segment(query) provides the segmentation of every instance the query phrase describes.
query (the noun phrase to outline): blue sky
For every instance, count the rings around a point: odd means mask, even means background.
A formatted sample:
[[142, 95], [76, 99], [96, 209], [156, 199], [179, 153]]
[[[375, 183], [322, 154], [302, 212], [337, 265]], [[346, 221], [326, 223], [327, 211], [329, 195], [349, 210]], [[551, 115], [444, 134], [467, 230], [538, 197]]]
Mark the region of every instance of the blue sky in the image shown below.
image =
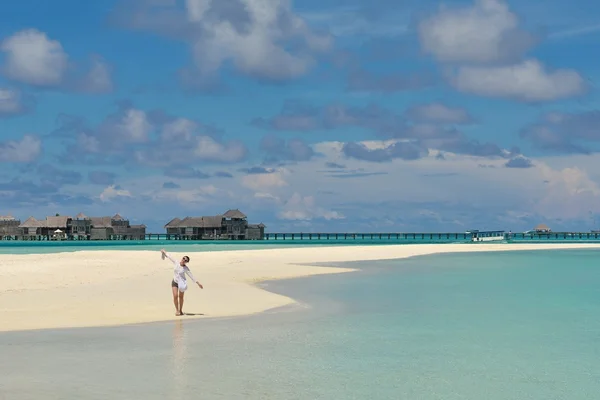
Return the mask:
[[467, 229], [526, 230], [543, 221], [555, 229], [592, 229], [600, 207], [600, 115], [596, 82], [599, 78], [600, 3], [589, 0], [526, 2], [491, 0], [462, 1], [320, 0], [99, 0], [94, 2], [25, 0], [4, 6], [0, 21], [0, 212], [24, 219], [56, 214], [123, 215], [157, 233], [173, 216], [212, 215], [237, 207], [272, 231], [461, 231]]

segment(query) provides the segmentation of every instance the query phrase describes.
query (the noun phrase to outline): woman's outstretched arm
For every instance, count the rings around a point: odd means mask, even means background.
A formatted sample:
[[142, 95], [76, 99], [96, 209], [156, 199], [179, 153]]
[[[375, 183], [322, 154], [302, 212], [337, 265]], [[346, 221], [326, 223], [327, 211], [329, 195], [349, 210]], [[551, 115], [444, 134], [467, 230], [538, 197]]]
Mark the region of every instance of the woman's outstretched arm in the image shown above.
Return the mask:
[[176, 263], [176, 261], [163, 249], [160, 250], [163, 256], [168, 258], [171, 262]]
[[191, 280], [197, 284], [201, 289], [203, 289], [203, 285], [200, 284], [193, 275], [188, 267], [185, 267], [184, 269], [185, 273], [189, 276]]

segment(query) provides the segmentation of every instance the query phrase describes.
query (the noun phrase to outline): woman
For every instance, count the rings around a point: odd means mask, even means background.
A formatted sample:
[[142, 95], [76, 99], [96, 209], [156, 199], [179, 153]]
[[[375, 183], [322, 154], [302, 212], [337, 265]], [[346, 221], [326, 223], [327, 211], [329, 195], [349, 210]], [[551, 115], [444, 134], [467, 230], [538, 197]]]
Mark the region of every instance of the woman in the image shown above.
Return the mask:
[[186, 273], [190, 278], [190, 279], [198, 285], [201, 290], [203, 287], [194, 277], [187, 264], [190, 260], [188, 256], [184, 256], [179, 262], [174, 259], [163, 249], [161, 251], [163, 260], [166, 257], [174, 264], [174, 277], [171, 283], [174, 304], [176, 309], [176, 315], [179, 316], [183, 315], [184, 293], [187, 288]]

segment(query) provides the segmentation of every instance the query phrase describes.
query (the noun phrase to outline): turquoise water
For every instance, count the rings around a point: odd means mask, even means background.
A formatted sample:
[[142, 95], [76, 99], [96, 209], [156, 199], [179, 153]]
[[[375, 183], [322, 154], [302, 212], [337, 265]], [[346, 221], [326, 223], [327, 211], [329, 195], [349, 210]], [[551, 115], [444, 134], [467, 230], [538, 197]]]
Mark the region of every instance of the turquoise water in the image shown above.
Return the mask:
[[[197, 252], [208, 251], [217, 251], [246, 250], [272, 248], [277, 245], [277, 248], [296, 247], [298, 244], [280, 242], [274, 243], [246, 241], [220, 243], [210, 242], [193, 242], [152, 240], [153, 241], [106, 241], [56, 242], [0, 242], [0, 254], [40, 254], [66, 252], [98, 250], [127, 250], [150, 251], [157, 251], [163, 248], [179, 251]], [[324, 245], [327, 243], [314, 243], [313, 246]], [[311, 245], [311, 243], [306, 243], [306, 245]]]
[[335, 240], [317, 240], [299, 239], [248, 241], [184, 241], [162, 240], [126, 241], [65, 241], [61, 242], [53, 241], [0, 241], [0, 254], [33, 254], [67, 252], [86, 250], [132, 250], [155, 251], [162, 248], [177, 249], [190, 252], [215, 251], [244, 250], [277, 248], [329, 246], [378, 245], [432, 243], [461, 243], [466, 241], [446, 240], [407, 240], [385, 239], [349, 239]]
[[[177, 251], [199, 252], [208, 251], [244, 250], [278, 248], [326, 246], [342, 246], [365, 245], [370, 246], [396, 244], [413, 244], [470, 243], [469, 239], [441, 238], [430, 238], [427, 234], [424, 239], [401, 239], [383, 237], [382, 239], [370, 239], [367, 235], [364, 239], [360, 237], [343, 239], [285, 239], [253, 241], [186, 241], [164, 240], [120, 241], [0, 241], [0, 254], [31, 254], [69, 252], [84, 250], [146, 250], [155, 251], [163, 248], [178, 249]], [[599, 243], [599, 240], [580, 238], [574, 236], [569, 239], [557, 238], [534, 239], [530, 238], [515, 238], [507, 243]], [[504, 243], [508, 241], [488, 242], [485, 244]]]
[[362, 268], [359, 272], [267, 283], [267, 289], [292, 296], [311, 307], [292, 307], [253, 317], [175, 322], [114, 328], [45, 331], [0, 334], [0, 398], [13, 399], [172, 399], [191, 398], [214, 399], [333, 399], [506, 400], [597, 399], [600, 392], [600, 265], [600, 251], [579, 250], [434, 255], [404, 260], [352, 263], [346, 265]]

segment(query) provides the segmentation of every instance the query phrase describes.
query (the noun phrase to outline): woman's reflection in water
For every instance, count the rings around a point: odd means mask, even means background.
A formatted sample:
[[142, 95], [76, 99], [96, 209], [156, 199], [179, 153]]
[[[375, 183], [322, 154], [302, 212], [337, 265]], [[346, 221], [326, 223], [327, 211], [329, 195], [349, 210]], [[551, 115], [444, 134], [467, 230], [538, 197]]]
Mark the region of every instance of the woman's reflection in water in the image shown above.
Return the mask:
[[186, 358], [186, 337], [184, 329], [184, 324], [182, 320], [176, 320], [174, 324], [172, 346], [173, 344], [172, 357], [172, 367], [171, 369], [173, 377], [172, 381], [175, 386], [171, 392], [173, 395], [172, 399], [181, 399], [185, 393], [187, 385]]

